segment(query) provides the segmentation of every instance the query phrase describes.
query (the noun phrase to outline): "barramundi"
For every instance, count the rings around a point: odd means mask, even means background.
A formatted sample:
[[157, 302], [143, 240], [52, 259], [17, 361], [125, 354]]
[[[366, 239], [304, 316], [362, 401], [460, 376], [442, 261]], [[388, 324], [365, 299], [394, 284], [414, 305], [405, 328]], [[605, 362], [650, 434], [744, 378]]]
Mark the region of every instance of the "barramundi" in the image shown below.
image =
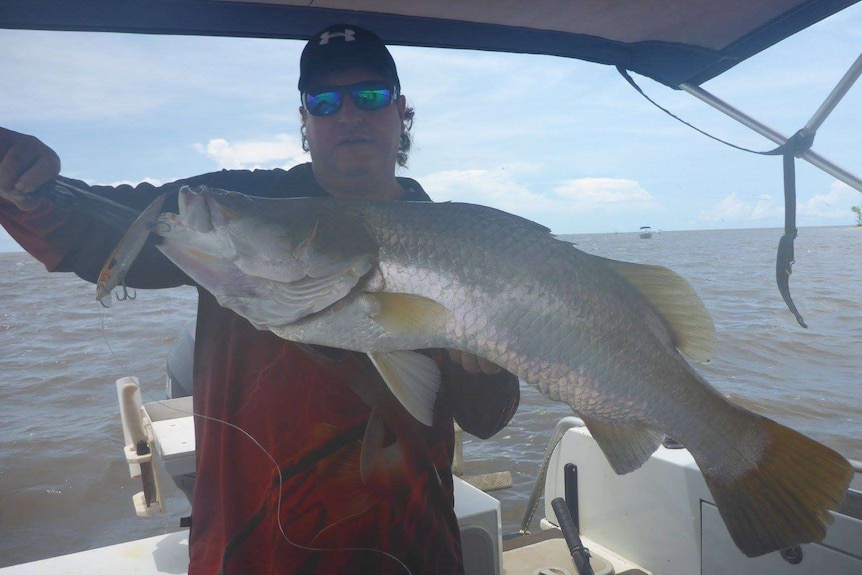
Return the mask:
[[159, 249], [220, 302], [257, 326], [288, 340], [367, 352], [396, 397], [421, 422], [430, 424], [440, 379], [436, 363], [411, 349], [446, 348], [474, 354], [507, 369], [552, 399], [567, 403], [584, 422], [616, 473], [629, 473], [642, 465], [668, 435], [685, 446], [697, 462], [733, 540], [747, 556], [757, 556], [796, 544], [821, 540], [852, 478], [852, 467], [841, 455], [793, 430], [735, 404], [711, 387], [679, 353], [704, 362], [712, 352], [715, 328], [700, 299], [680, 276], [666, 268], [621, 262], [585, 253], [533, 222], [489, 207], [460, 203], [350, 201], [332, 198], [264, 199], [216, 189], [182, 189], [179, 214], [162, 213], [152, 228], [159, 237]]

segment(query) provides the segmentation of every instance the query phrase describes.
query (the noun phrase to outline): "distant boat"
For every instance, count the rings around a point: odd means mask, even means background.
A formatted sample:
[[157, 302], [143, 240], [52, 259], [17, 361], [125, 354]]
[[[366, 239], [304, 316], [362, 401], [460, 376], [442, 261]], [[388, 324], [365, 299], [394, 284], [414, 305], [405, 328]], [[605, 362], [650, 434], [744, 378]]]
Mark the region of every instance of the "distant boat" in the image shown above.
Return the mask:
[[651, 238], [653, 233], [650, 227], [651, 226], [643, 226], [640, 228], [639, 237], [642, 239], [649, 239]]

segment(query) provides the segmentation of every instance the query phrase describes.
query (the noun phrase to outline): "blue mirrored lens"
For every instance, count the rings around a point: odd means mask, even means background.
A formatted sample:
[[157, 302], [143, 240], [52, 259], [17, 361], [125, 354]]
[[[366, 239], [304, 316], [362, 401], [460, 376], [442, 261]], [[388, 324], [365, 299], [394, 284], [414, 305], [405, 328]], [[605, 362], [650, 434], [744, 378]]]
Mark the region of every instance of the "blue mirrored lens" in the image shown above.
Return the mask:
[[392, 100], [392, 93], [390, 89], [385, 88], [379, 89], [355, 89], [350, 92], [352, 100], [357, 107], [364, 110], [376, 110], [387, 106]]
[[326, 116], [336, 113], [341, 108], [343, 96], [341, 92], [337, 91], [329, 91], [316, 94], [305, 93], [305, 100], [306, 108], [312, 115], [319, 116]]

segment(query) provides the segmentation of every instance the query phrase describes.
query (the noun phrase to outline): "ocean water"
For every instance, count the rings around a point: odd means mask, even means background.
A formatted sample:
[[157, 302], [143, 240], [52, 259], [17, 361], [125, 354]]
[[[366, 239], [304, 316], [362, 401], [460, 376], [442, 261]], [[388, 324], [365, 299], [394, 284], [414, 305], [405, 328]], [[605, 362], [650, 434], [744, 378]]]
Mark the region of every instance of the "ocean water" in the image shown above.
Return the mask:
[[[48, 274], [43, 266], [24, 253], [0, 254], [0, 567], [176, 530], [181, 517], [191, 512], [185, 499], [166, 477], [168, 512], [155, 518], [136, 518], [130, 498], [141, 489], [139, 480], [131, 480], [122, 454], [123, 442], [114, 381], [125, 375], [140, 377], [145, 401], [164, 399], [164, 361], [171, 344], [195, 311], [196, 293], [191, 288], [137, 292], [136, 299], [102, 310], [95, 300], [95, 288], [68, 274]], [[790, 290], [810, 329], [802, 329], [785, 307], [774, 285], [774, 254], [781, 229], [659, 233], [644, 241], [634, 233], [566, 236], [585, 251], [617, 259], [663, 265], [674, 269], [692, 284], [715, 319], [718, 343], [713, 361], [696, 368], [717, 388], [739, 403], [808, 434], [855, 460], [862, 458], [862, 228], [834, 227], [800, 229]], [[516, 531], [552, 430], [559, 419], [571, 413], [567, 406], [549, 401], [523, 384], [521, 407], [510, 425], [489, 441], [465, 436], [465, 471], [468, 475], [503, 470], [512, 471], [514, 487], [493, 493], [503, 505], [504, 532]]]

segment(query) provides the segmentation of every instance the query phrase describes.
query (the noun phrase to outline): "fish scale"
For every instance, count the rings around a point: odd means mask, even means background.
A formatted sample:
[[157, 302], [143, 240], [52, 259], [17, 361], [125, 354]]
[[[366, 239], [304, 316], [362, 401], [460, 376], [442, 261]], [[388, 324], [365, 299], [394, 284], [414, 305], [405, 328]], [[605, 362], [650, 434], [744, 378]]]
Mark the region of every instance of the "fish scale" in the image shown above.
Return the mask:
[[[399, 203], [362, 211], [370, 230], [382, 230], [376, 238], [382, 247], [379, 265], [389, 291], [422, 295], [452, 309], [460, 320], [443, 338], [449, 346], [474, 353], [502, 365], [550, 397], [570, 405], [580, 416], [606, 419], [621, 425], [645, 424], [672, 432], [676, 438], [691, 436], [691, 432], [675, 419], [681, 410], [696, 419], [707, 416], [696, 412], [707, 403], [697, 396], [688, 407], [677, 399], [695, 394], [668, 386], [642, 385], [643, 380], [678, 382], [684, 386], [694, 383], [696, 395], [711, 393], [702, 380], [658, 373], [660, 366], [671, 372], [676, 362], [685, 362], [672, 347], [669, 336], [660, 341], [646, 337], [634, 317], [661, 323], [649, 306], [643, 302], [637, 313], [625, 314], [641, 296], [573, 246], [551, 239], [546, 229], [530, 224], [527, 233], [517, 236], [511, 233], [512, 218], [503, 213], [467, 205], [453, 218], [453, 209], [435, 213]], [[477, 270], [494, 269], [494, 281], [483, 281]], [[611, 337], [626, 339], [622, 345], [605, 345]], [[539, 245], [547, 249], [541, 259], [533, 257]], [[485, 324], [508, 327], [504, 330], [489, 329]], [[530, 301], [529, 313], [525, 313], [524, 301]], [[653, 358], [665, 356], [664, 362], [656, 363]], [[580, 329], [583, 322], [594, 331]], [[476, 316], [487, 318], [487, 322], [476, 321]]]
[[[547, 264], [547, 260], [561, 262], [577, 251], [568, 243], [553, 250], [556, 256], [534, 263], [535, 246], [529, 236], [517, 243], [505, 231], [509, 222], [500, 219], [471, 222], [469, 210], [460, 220], [424, 217], [411, 225], [396, 226], [389, 223], [391, 219], [406, 219], [401, 211], [394, 208], [364, 214], [372, 224], [371, 229], [396, 229], [395, 233], [381, 235], [378, 239], [384, 247], [379, 264], [386, 280], [387, 290], [421, 295], [457, 307], [468, 300], [473, 309], [481, 308], [491, 323], [515, 327], [506, 330], [509, 339], [505, 343], [509, 349], [526, 349], [522, 356], [552, 356], [561, 364], [566, 364], [587, 349], [581, 330], [572, 330], [572, 321], [585, 317], [609, 317], [612, 306], [601, 298], [578, 298], [579, 292], [574, 286], [583, 286], [588, 279], [576, 264], [569, 269]], [[467, 241], [455, 234], [464, 227], [472, 229], [471, 237], [484, 239], [484, 244]], [[497, 272], [493, 281], [483, 283], [475, 270], [490, 268]], [[459, 271], [458, 281], [440, 281], [452, 267]], [[526, 379], [541, 380], [542, 372], [517, 373]], [[521, 303], [529, 299], [532, 309], [540, 312], [525, 314]], [[404, 242], [398, 232], [402, 227], [414, 240]], [[493, 253], [506, 256], [489, 262], [486, 254], [493, 249]], [[478, 345], [489, 345], [491, 349], [474, 349], [470, 351], [493, 353], [492, 341]], [[612, 319], [606, 319], [604, 328], [608, 331], [615, 329]], [[537, 238], [547, 243], [549, 238], [544, 230]], [[590, 357], [605, 355], [595, 348]], [[402, 261], [410, 261], [415, 267], [401, 266]], [[634, 332], [632, 327], [622, 327], [623, 331]], [[552, 342], [550, 349], [545, 343], [546, 339]], [[511, 285], [519, 286], [513, 294]]]
[[710, 356], [715, 328], [701, 301], [683, 279], [667, 269], [615, 261], [587, 254], [553, 237], [546, 228], [522, 218], [486, 207], [453, 203], [345, 201], [332, 198], [266, 199], [206, 188], [181, 191], [187, 208], [182, 216], [163, 214], [154, 231], [164, 237], [158, 248], [227, 307], [284, 339], [368, 353], [396, 397], [421, 421], [430, 421], [439, 373], [409, 350], [449, 347], [480, 356], [502, 366], [553, 399], [567, 403], [581, 417], [617, 474], [640, 468], [667, 434], [686, 446], [696, 460], [735, 544], [747, 555], [756, 556], [796, 544], [821, 540], [854, 472], [838, 453], [796, 432], [734, 404], [710, 387], [683, 358], [677, 348], [702, 361]]

